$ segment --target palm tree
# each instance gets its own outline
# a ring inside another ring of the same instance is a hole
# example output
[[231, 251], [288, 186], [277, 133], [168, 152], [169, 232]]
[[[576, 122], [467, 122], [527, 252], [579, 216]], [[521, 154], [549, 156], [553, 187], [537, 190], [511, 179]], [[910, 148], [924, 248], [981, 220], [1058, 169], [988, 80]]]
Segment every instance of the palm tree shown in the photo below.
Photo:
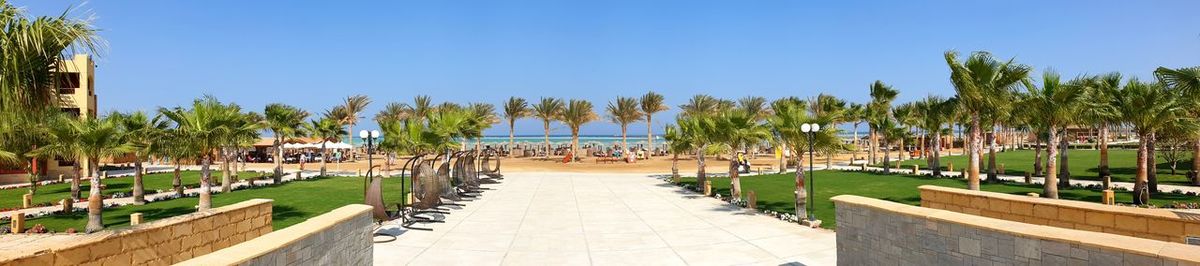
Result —
[[0, 55], [4, 63], [0, 65], [0, 113], [30, 115], [42, 110], [57, 110], [59, 98], [58, 90], [48, 88], [59, 88], [59, 74], [62, 67], [61, 60], [79, 52], [96, 54], [104, 45], [104, 41], [97, 35], [97, 29], [91, 24], [92, 20], [69, 17], [73, 13], [71, 8], [55, 16], [29, 17], [22, 8], [11, 5], [8, 1], [0, 0]]
[[[92, 118], [76, 122], [72, 119], [63, 119], [73, 121], [68, 123], [77, 130], [75, 138], [76, 143], [59, 145], [53, 144], [46, 146], [47, 150], [60, 148], [77, 149], [90, 165], [98, 165], [100, 158], [104, 158], [123, 155], [136, 149], [124, 140], [126, 132], [122, 132], [119, 124], [120, 117], [109, 116], [102, 119]], [[99, 167], [94, 167], [90, 174], [90, 190], [88, 200], [88, 221], [85, 232], [92, 233], [103, 229], [102, 215], [103, 201], [102, 190]]]
[[[803, 219], [809, 217], [805, 207], [808, 195], [805, 186], [805, 175], [802, 169], [805, 159], [803, 154], [808, 146], [809, 141], [807, 133], [801, 131], [801, 125], [807, 123], [816, 123], [822, 125], [830, 125], [822, 128], [832, 127], [833, 118], [828, 117], [815, 117], [807, 112], [807, 104], [802, 100], [794, 97], [790, 97], [777, 100], [771, 103], [773, 116], [767, 118], [767, 124], [790, 149], [797, 166], [795, 173], [795, 213], [797, 217]], [[840, 141], [836, 135], [836, 131], [828, 130], [823, 130], [813, 135], [812, 143], [815, 149], [840, 144]]]
[[1133, 203], [1141, 205], [1149, 203], [1150, 195], [1148, 187], [1148, 172], [1155, 167], [1148, 164], [1148, 145], [1154, 133], [1172, 124], [1195, 123], [1195, 118], [1187, 115], [1187, 109], [1191, 103], [1183, 99], [1177, 92], [1163, 88], [1161, 83], [1152, 83], [1142, 82], [1132, 77], [1115, 97], [1115, 105], [1121, 114], [1123, 122], [1129, 124], [1139, 137], [1139, 142], [1135, 178]]
[[[821, 93], [810, 102], [809, 108], [814, 117], [826, 117], [831, 120], [830, 127], [825, 129], [826, 132], [831, 131], [836, 134], [839, 130], [835, 125], [845, 122], [850, 122], [846, 113], [847, 109], [847, 102], [832, 95]], [[839, 141], [838, 145], [826, 145], [820, 152], [824, 155], [827, 168], [832, 168], [833, 158], [839, 152], [846, 149]]]
[[241, 151], [252, 146], [256, 142], [260, 139], [260, 133], [264, 124], [264, 119], [262, 115], [254, 112], [250, 112], [242, 113], [240, 106], [230, 103], [229, 110], [231, 116], [240, 117], [240, 119], [232, 120], [229, 126], [229, 130], [223, 154], [224, 156], [222, 166], [222, 192], [229, 192], [232, 188], [232, 184], [236, 181], [238, 176], [237, 163], [237, 158]]
[[652, 157], [654, 148], [653, 137], [653, 133], [652, 116], [656, 113], [668, 110], [668, 106], [664, 102], [664, 97], [661, 95], [654, 92], [648, 92], [641, 97], [639, 102], [642, 114], [644, 114], [647, 127], [647, 150], [652, 152], [646, 152], [647, 158]]
[[[385, 105], [384, 109], [377, 113], [374, 119], [376, 122], [380, 122], [389, 120], [396, 121], [400, 121], [410, 117], [412, 108], [406, 104], [393, 102]], [[332, 113], [332, 110], [325, 112], [324, 116], [336, 119], [337, 115]]]
[[[80, 140], [83, 123], [80, 119], [66, 115], [66, 113], [62, 113], [48, 117], [48, 124], [45, 129], [48, 138], [46, 144], [30, 152], [34, 157], [51, 158], [55, 157], [73, 160], [73, 174], [70, 188], [72, 201], [78, 201], [81, 197], [81, 179], [84, 174], [82, 163], [88, 159]], [[4, 128], [8, 128], [13, 131], [30, 129], [21, 122], [28, 122], [18, 116], [6, 123], [2, 123]], [[6, 138], [6, 143], [14, 142], [13, 138]], [[24, 158], [13, 158], [18, 161], [24, 161]], [[7, 137], [16, 135], [12, 134], [3, 134]]]
[[[272, 103], [265, 106], [264, 115], [266, 128], [270, 130], [274, 137], [274, 146], [275, 150], [274, 159], [274, 183], [281, 183], [282, 179], [283, 143], [290, 138], [296, 137], [300, 135], [303, 122], [309, 115], [308, 113], [295, 107], [280, 103]], [[344, 116], [340, 118], [342, 123], [349, 125], [347, 118]]]
[[958, 61], [958, 52], [948, 50], [945, 54], [945, 59], [951, 71], [950, 80], [955, 89], [960, 105], [960, 110], [969, 120], [969, 135], [967, 175], [969, 190], [979, 190], [980, 152], [982, 148], [981, 116], [999, 104], [1006, 99], [994, 96], [999, 95], [1007, 95], [1014, 91], [1028, 76], [1031, 70], [1029, 66], [1018, 64], [1011, 60], [1004, 62], [997, 61], [989, 52], [974, 52], [963, 62]]
[[341, 139], [349, 134], [341, 126], [338, 120], [331, 117], [324, 117], [320, 119], [315, 119], [304, 125], [304, 131], [308, 137], [317, 139], [321, 141], [321, 147], [322, 159], [320, 171], [320, 176], [326, 176], [327, 170], [327, 162], [329, 159], [329, 153], [326, 144], [330, 142], [340, 141]]
[[[342, 114], [336, 119], [339, 119], [341, 123], [347, 127], [347, 132], [353, 132], [353, 128], [357, 123], [359, 118], [359, 114], [364, 111], [367, 106], [372, 102], [366, 95], [354, 95], [347, 97], [339, 108], [334, 108], [341, 110], [336, 114]], [[348, 144], [353, 145], [354, 141], [351, 137]], [[302, 117], [300, 121], [304, 120]]]
[[872, 100], [867, 104], [865, 115], [869, 128], [869, 142], [868, 155], [870, 164], [875, 164], [877, 160], [876, 154], [879, 148], [878, 136], [876, 131], [879, 127], [871, 121], [881, 121], [881, 117], [891, 117], [891, 103], [897, 96], [899, 92], [888, 85], [877, 79], [870, 87], [870, 95]]
[[857, 158], [857, 152], [861, 149], [858, 128], [860, 124], [864, 121], [864, 116], [866, 111], [864, 105], [857, 103], [850, 103], [844, 113], [844, 120], [851, 123], [853, 127], [853, 135], [851, 151], [851, 159], [850, 164], [852, 165]]
[[682, 123], [677, 126], [667, 126], [665, 129], [664, 138], [667, 142], [668, 151], [672, 153], [672, 180], [677, 182], [679, 178], [678, 167], [679, 154], [695, 150], [696, 148], [696, 129], [687, 126], [686, 123]]
[[145, 204], [143, 179], [144, 171], [142, 164], [147, 159], [152, 149], [159, 145], [158, 141], [169, 125], [162, 116], [155, 116], [152, 118], [142, 111], [135, 111], [128, 114], [114, 113], [109, 116], [116, 121], [126, 135], [126, 139], [133, 149], [134, 161], [134, 182], [132, 192], [132, 196], [136, 205], [140, 205]]
[[467, 108], [467, 110], [470, 114], [470, 122], [464, 130], [464, 137], [475, 140], [476, 144], [475, 149], [482, 149], [482, 143], [483, 131], [493, 126], [494, 124], [499, 123], [499, 118], [496, 114], [494, 105], [485, 103], [470, 103]]
[[[1181, 92], [1188, 98], [1194, 101], [1200, 101], [1200, 66], [1192, 67], [1173, 69], [1164, 67], [1160, 67], [1154, 71], [1156, 77], [1168, 87]], [[1193, 184], [1200, 185], [1200, 138], [1192, 141], [1193, 150], [1192, 163], [1191, 169], [1188, 173], [1188, 177], [1192, 179]], [[1200, 111], [1192, 111], [1192, 116], [1200, 116]]]
[[1058, 198], [1058, 186], [1063, 185], [1058, 183], [1057, 157], [1059, 152], [1057, 145], [1066, 126], [1077, 114], [1084, 92], [1084, 87], [1061, 83], [1059, 74], [1052, 71], [1046, 71], [1042, 76], [1043, 82], [1040, 88], [1027, 80], [1028, 96], [1023, 99], [1018, 106], [1030, 112], [1033, 116], [1038, 118], [1048, 132], [1048, 162], [1047, 172], [1044, 182], [1044, 188], [1043, 197], [1052, 198]]
[[503, 107], [504, 111], [504, 115], [507, 120], [510, 131], [509, 138], [509, 145], [510, 149], [515, 145], [514, 141], [515, 135], [515, 120], [529, 116], [531, 112], [525, 99], [517, 97], [510, 97]]
[[[896, 122], [894, 118], [886, 117], [876, 117], [877, 132], [882, 142], [881, 144], [884, 148], [883, 165], [884, 163], [884, 173], [890, 173], [892, 166], [890, 162], [890, 152], [892, 149], [891, 145], [897, 142], [902, 143], [904, 138], [907, 137], [907, 132], [903, 126]], [[903, 148], [897, 149], [899, 152], [903, 152]]]
[[688, 103], [679, 106], [680, 109], [683, 115], [688, 116], [706, 115], [711, 114], [721, 109], [722, 101], [711, 96], [703, 94], [698, 94], [689, 99]]
[[940, 161], [941, 139], [946, 128], [945, 127], [950, 121], [953, 112], [953, 108], [957, 103], [955, 98], [948, 99], [937, 96], [928, 96], [916, 105], [922, 119], [919, 122], [919, 126], [929, 137], [932, 150], [927, 163], [934, 176], [941, 176]]
[[740, 198], [742, 192], [738, 172], [737, 154], [750, 144], [759, 143], [772, 137], [770, 131], [765, 125], [760, 124], [753, 114], [742, 110], [735, 109], [724, 112], [716, 117], [715, 138], [717, 143], [721, 143], [729, 147], [730, 157], [729, 172], [731, 180], [732, 193], [732, 197]]
[[630, 97], [618, 97], [614, 102], [610, 102], [606, 108], [607, 114], [612, 122], [620, 125], [622, 136], [622, 150], [629, 151], [626, 139], [627, 128], [629, 124], [640, 121], [642, 117], [642, 115], [639, 105], [638, 99]]
[[676, 124], [678, 128], [678, 136], [680, 143], [670, 143], [671, 147], [681, 149], [688, 148], [693, 149], [696, 157], [697, 167], [697, 184], [702, 186], [707, 182], [706, 167], [706, 154], [708, 146], [713, 143], [713, 139], [716, 128], [713, 118], [708, 115], [701, 115], [689, 116], [681, 114], [676, 116]]
[[190, 110], [179, 107], [169, 109], [160, 107], [159, 112], [176, 124], [175, 135], [190, 147], [195, 149], [194, 155], [201, 165], [200, 196], [198, 207], [199, 211], [207, 211], [211, 206], [211, 165], [215, 157], [214, 153], [229, 141], [231, 131], [230, 126], [234, 121], [245, 118], [240, 114], [232, 112], [233, 108], [220, 102], [212, 96], [205, 96], [194, 101]]
[[1109, 166], [1109, 149], [1110, 127], [1120, 123], [1119, 119], [1121, 115], [1117, 111], [1114, 105], [1114, 97], [1120, 91], [1122, 79], [1120, 73], [1113, 72], [1108, 74], [1094, 77], [1091, 86], [1087, 86], [1087, 92], [1081, 103], [1081, 119], [1087, 123], [1098, 127], [1099, 171], [1099, 176], [1102, 180], [1106, 180], [1105, 185], [1111, 181], [1111, 172]]
[[579, 132], [582, 126], [587, 123], [595, 120], [598, 118], [593, 109], [592, 103], [586, 100], [573, 99], [568, 102], [561, 115], [561, 121], [570, 128], [572, 136], [571, 153], [570, 157], [575, 158], [579, 157], [578, 153], [578, 144]]
[[543, 123], [545, 135], [545, 157], [548, 158], [552, 152], [549, 140], [550, 128], [551, 121], [559, 120], [563, 113], [564, 107], [565, 109], [562, 99], [542, 97], [537, 104], [533, 105], [533, 115], [541, 120]]

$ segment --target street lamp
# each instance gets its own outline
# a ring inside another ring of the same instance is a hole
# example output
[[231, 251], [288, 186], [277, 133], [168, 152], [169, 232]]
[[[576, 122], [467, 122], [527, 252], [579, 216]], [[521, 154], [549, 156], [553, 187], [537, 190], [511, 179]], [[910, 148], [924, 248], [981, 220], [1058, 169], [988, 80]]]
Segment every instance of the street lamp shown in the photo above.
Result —
[[366, 150], [368, 162], [368, 169], [366, 178], [364, 178], [364, 191], [365, 191], [373, 172], [373, 164], [371, 155], [373, 150], [374, 142], [377, 138], [381, 136], [380, 132], [377, 130], [361, 130], [359, 133], [360, 138], [366, 142]]
[[808, 181], [807, 183], [806, 181], [807, 197], [806, 211], [807, 217], [810, 222], [816, 220], [812, 211], [815, 201], [815, 197], [813, 188], [815, 180], [814, 175], [815, 173], [813, 165], [814, 142], [815, 134], [820, 131], [820, 125], [815, 123], [806, 123], [801, 125], [801, 130], [807, 138], [809, 154], [809, 174], [807, 175]]

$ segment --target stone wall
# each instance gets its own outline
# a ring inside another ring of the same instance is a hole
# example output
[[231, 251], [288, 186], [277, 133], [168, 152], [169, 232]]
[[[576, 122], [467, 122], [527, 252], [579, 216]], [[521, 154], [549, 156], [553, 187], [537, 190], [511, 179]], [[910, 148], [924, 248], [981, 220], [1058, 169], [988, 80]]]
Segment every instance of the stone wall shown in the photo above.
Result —
[[837, 225], [837, 249], [839, 265], [1191, 265], [1200, 264], [1200, 255], [1196, 246], [1110, 234], [1030, 224], [902, 204], [888, 201], [857, 196], [842, 195], [832, 198], [836, 205]]
[[1108, 205], [1080, 201], [1051, 199], [926, 185], [920, 187], [921, 206], [1026, 223], [1124, 235], [1172, 242], [1185, 243], [1185, 236], [1200, 236], [1200, 214], [1175, 211], [1167, 209], [1153, 209]]
[[355, 204], [342, 207], [300, 223], [218, 251], [183, 262], [179, 265], [368, 265], [372, 263], [374, 222], [370, 212], [372, 208], [366, 205]]
[[133, 226], [128, 228], [83, 235], [66, 245], [9, 252], [0, 255], [0, 265], [167, 265], [183, 261], [243, 242], [271, 232], [272, 200], [254, 199], [202, 212], [198, 212], [169, 218]]

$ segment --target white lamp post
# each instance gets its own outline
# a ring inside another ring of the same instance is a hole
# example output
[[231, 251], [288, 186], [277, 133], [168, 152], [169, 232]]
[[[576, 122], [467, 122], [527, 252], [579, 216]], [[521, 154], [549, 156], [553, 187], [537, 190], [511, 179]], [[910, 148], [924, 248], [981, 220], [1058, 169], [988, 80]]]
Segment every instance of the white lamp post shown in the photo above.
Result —
[[806, 187], [808, 191], [807, 195], [808, 204], [806, 204], [806, 211], [808, 220], [811, 221], [815, 220], [814, 215], [812, 211], [813, 205], [815, 202], [815, 197], [813, 188], [815, 180], [814, 175], [815, 173], [813, 165], [814, 142], [815, 134], [820, 131], [820, 125], [815, 123], [806, 123], [801, 125], [801, 131], [805, 133], [808, 141], [809, 151], [809, 173], [806, 178], [810, 179], [806, 183]]

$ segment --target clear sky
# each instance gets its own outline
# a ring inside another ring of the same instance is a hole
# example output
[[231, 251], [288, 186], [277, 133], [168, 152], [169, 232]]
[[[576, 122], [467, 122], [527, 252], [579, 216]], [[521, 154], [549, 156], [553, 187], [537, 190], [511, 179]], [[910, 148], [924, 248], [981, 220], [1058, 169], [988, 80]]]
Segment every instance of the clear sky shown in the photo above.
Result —
[[[953, 95], [942, 53], [951, 49], [966, 53], [982, 49], [1042, 69], [1052, 68], [1067, 76], [1115, 71], [1147, 78], [1157, 66], [1179, 67], [1200, 65], [1200, 1], [590, 1], [156, 1], [115, 1], [13, 0], [15, 5], [27, 7], [31, 14], [56, 14], [74, 4], [78, 14], [91, 14], [110, 47], [99, 57], [96, 83], [101, 112], [176, 106], [207, 93], [258, 111], [269, 102], [284, 102], [319, 113], [351, 94], [367, 94], [374, 102], [363, 116], [372, 117], [387, 101], [410, 101], [415, 94], [429, 94], [437, 101], [500, 103], [510, 96], [580, 98], [594, 101], [598, 111], [615, 96], [637, 96], [651, 90], [664, 94], [673, 108], [698, 92], [731, 99], [751, 95], [770, 97], [793, 96], [810, 97], [823, 91], [856, 102], [866, 101], [868, 85], [878, 78], [900, 90], [899, 103], [934, 94]], [[584, 134], [618, 134], [616, 125], [599, 121], [585, 126]], [[541, 123], [528, 118], [518, 123], [518, 134], [541, 134]], [[656, 130], [674, 117], [674, 110], [656, 116]], [[485, 133], [492, 135], [507, 134], [507, 127], [499, 125]], [[629, 131], [645, 134], [642, 123], [632, 126]], [[567, 134], [566, 127], [555, 126], [554, 133]], [[357, 128], [375, 126], [368, 119]]]

